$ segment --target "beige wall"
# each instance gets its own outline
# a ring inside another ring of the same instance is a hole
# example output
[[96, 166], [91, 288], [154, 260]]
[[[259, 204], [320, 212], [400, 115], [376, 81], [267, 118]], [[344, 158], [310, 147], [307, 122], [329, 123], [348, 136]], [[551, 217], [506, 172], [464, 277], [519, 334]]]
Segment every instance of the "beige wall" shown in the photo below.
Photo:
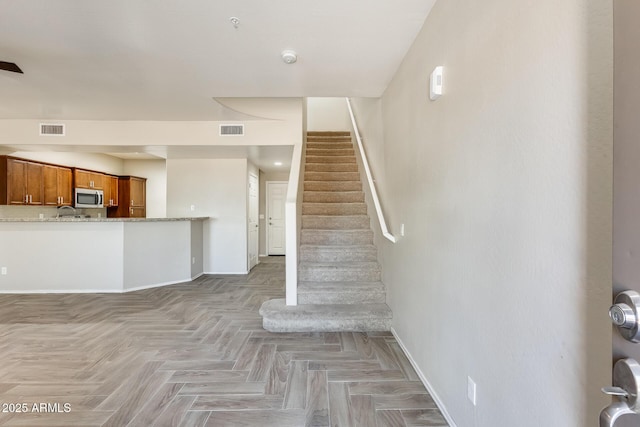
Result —
[[316, 98], [307, 98], [307, 131], [350, 131], [350, 126], [349, 117], [347, 107], [344, 98], [335, 98], [320, 97]]
[[[379, 182], [392, 232], [406, 223], [406, 236], [395, 244], [383, 244], [383, 268], [389, 303], [394, 313], [394, 329], [457, 426], [596, 426], [599, 410], [609, 402], [598, 390], [609, 383], [611, 328], [606, 315], [611, 293], [612, 15], [610, 0], [587, 0], [520, 2], [493, 0], [477, 3], [454, 0], [437, 3], [382, 99], [383, 151], [385, 182]], [[428, 76], [437, 65], [444, 65], [444, 95], [435, 102], [429, 101]], [[477, 407], [467, 401], [467, 375], [477, 382]], [[365, 142], [377, 129], [364, 129]]]
[[47, 152], [16, 151], [9, 154], [10, 155], [31, 160], [46, 162], [64, 166], [82, 168], [115, 175], [122, 175], [124, 170], [124, 160], [109, 155], [94, 153], [70, 152], [57, 152], [53, 151]]
[[[183, 160], [167, 160], [167, 217], [194, 217], [207, 216], [213, 218], [204, 224], [204, 273], [229, 273], [238, 274], [247, 272], [247, 159], [223, 159]], [[194, 210], [190, 210], [193, 204]]]
[[150, 218], [162, 218], [166, 217], [167, 196], [167, 183], [166, 160], [163, 159], [159, 160], [124, 160], [124, 175], [129, 175], [147, 178], [146, 187], [146, 215]]

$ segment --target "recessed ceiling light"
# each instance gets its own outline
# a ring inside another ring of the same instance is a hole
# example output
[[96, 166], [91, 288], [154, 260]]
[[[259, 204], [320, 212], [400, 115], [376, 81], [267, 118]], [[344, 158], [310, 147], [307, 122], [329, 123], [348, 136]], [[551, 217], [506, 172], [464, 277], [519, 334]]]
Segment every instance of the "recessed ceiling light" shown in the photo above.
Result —
[[236, 17], [230, 17], [229, 20], [236, 30], [238, 28], [240, 20]]
[[277, 161], [273, 163], [275, 164], [273, 165], [278, 166], [282, 166], [282, 162]]
[[282, 60], [287, 64], [292, 64], [296, 62], [297, 60], [297, 55], [295, 51], [291, 50], [284, 50], [281, 54]]

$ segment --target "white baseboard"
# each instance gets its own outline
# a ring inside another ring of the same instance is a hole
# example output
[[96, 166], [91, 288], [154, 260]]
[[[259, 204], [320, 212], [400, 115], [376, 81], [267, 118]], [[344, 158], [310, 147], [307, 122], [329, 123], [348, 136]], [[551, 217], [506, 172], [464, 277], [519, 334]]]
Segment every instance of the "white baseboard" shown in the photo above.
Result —
[[173, 285], [190, 282], [192, 280], [189, 278], [185, 278], [185, 279], [173, 281], [159, 283], [147, 285], [140, 286], [132, 288], [128, 288], [123, 291], [123, 293], [125, 293], [142, 290]]
[[456, 423], [453, 420], [447, 411], [444, 404], [435, 391], [431, 385], [402, 341], [393, 327], [392, 326], [391, 331], [393, 335], [408, 359], [425, 387], [433, 399], [437, 406], [440, 411], [450, 427], [457, 427]]
[[17, 290], [0, 290], [0, 294], [88, 294], [111, 293], [125, 293], [148, 289], [184, 283], [187, 283], [203, 275], [205, 273], [201, 273], [190, 279], [191, 278], [187, 278], [180, 280], [164, 282], [124, 289], [53, 289], [23, 290], [25, 289]]
[[242, 272], [206, 272], [202, 274], [213, 275], [245, 275], [249, 273], [249, 271], [246, 271]]
[[119, 289], [107, 289], [109, 290], [101, 289], [46, 289], [28, 290], [20, 289], [18, 290], [0, 290], [0, 294], [83, 294], [112, 293], [124, 293], [124, 291]]
[[262, 257], [266, 257], [269, 255], [265, 254], [260, 254], [257, 256]]
[[197, 274], [191, 278], [192, 281], [195, 280], [200, 277], [204, 275], [206, 273], [202, 272]]

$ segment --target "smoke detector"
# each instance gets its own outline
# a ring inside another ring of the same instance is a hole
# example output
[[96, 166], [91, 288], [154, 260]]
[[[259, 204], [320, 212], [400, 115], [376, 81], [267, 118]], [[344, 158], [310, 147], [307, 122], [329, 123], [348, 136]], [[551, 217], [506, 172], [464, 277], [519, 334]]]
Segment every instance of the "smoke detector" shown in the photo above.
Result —
[[292, 64], [296, 62], [297, 60], [297, 55], [295, 51], [291, 50], [284, 50], [281, 54], [282, 60], [287, 64]]

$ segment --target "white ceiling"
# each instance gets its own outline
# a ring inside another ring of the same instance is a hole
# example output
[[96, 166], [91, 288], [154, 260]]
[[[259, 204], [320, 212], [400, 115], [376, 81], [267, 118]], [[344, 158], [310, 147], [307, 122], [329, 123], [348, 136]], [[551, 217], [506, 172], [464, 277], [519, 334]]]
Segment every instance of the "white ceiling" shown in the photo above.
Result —
[[[24, 75], [0, 71], [0, 119], [97, 120], [252, 120], [245, 112], [233, 112], [234, 99], [245, 98], [340, 96], [373, 97], [381, 96], [423, 24], [435, 0], [186, 0], [0, 0], [0, 61], [15, 62], [23, 69]], [[148, 147], [128, 147], [120, 152], [109, 146], [109, 154], [126, 158], [155, 157]], [[160, 147], [160, 157], [179, 157], [194, 154], [194, 150]], [[255, 150], [253, 161], [264, 165], [283, 153]], [[279, 55], [285, 49], [294, 49], [298, 54], [298, 62], [287, 66]], [[227, 156], [218, 148], [202, 155]], [[229, 20], [236, 16], [240, 21], [236, 29]]]

